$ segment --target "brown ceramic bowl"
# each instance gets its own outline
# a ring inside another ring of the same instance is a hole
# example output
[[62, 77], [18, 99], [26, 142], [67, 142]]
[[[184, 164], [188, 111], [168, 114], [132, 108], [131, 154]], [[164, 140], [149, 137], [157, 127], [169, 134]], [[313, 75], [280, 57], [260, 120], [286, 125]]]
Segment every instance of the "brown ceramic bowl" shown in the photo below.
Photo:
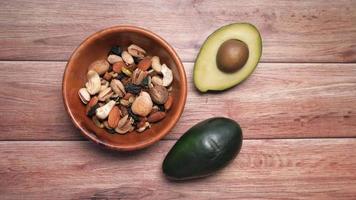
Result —
[[[144, 29], [132, 26], [117, 26], [111, 28], [105, 29], [94, 34], [87, 38], [74, 52], [68, 62], [63, 77], [62, 89], [65, 107], [71, 119], [76, 127], [80, 129], [83, 135], [98, 144], [111, 149], [118, 150], [127, 151], [140, 149], [148, 146], [158, 141], [169, 133], [180, 117], [183, 111], [186, 99], [187, 91], [187, 86], [186, 77], [183, 65], [174, 49], [164, 40], [156, 34]], [[111, 47], [115, 45], [119, 45], [125, 48], [133, 43], [145, 49], [149, 55], [156, 55], [160, 57], [161, 63], [165, 63], [170, 67], [173, 72], [174, 79], [172, 85], [173, 88], [172, 93], [174, 100], [172, 107], [168, 112], [166, 117], [161, 121], [152, 125], [152, 128], [140, 133], [133, 132], [123, 135], [108, 133], [105, 129], [101, 129], [95, 126], [93, 122], [85, 113], [85, 108], [78, 96], [78, 90], [83, 87], [86, 82], [86, 76], [89, 64], [98, 59], [106, 58]]]

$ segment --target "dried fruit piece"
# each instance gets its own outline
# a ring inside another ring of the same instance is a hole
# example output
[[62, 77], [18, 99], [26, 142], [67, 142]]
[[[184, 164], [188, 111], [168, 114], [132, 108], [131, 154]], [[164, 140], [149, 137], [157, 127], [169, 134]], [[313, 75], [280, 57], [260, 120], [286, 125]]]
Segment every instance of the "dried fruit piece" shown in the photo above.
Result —
[[118, 61], [120, 62], [116, 62], [113, 66], [113, 71], [117, 73], [119, 73], [123, 70], [121, 69], [127, 66], [126, 65], [123, 61]]
[[93, 70], [97, 72], [99, 75], [103, 75], [104, 73], [108, 71], [110, 65], [106, 60], [102, 59], [98, 60], [97, 60], [90, 64], [92, 65], [89, 66], [89, 70]]
[[108, 103], [103, 106], [98, 108], [96, 111], [96, 117], [97, 117], [102, 120], [103, 120], [108, 117], [109, 114], [112, 109], [115, 105], [115, 101], [111, 100]]
[[173, 103], [173, 99], [172, 95], [169, 95], [167, 100], [164, 105], [165, 110], [167, 110], [168, 111], [171, 107]]
[[152, 114], [149, 115], [147, 119], [147, 121], [152, 123], [157, 122], [163, 119], [164, 117], [165, 119], [166, 114], [165, 112], [159, 111], [157, 112], [156, 112]]
[[122, 67], [122, 69], [121, 69], [124, 74], [129, 77], [133, 76], [132, 75], [132, 72], [128, 69], [126, 67]]
[[166, 87], [168, 86], [172, 83], [173, 79], [173, 75], [171, 70], [164, 64], [163, 63], [161, 70], [161, 72], [163, 75], [162, 85]]
[[151, 66], [152, 62], [150, 57], [146, 57], [139, 62], [137, 67], [141, 69], [143, 71], [147, 71]]
[[117, 75], [116, 79], [121, 80], [127, 76], [123, 73], [118, 73], [118, 77]]
[[107, 59], [107, 60], [110, 64], [114, 64], [120, 61], [122, 61], [122, 58], [119, 56], [114, 54], [110, 54]]
[[97, 72], [93, 70], [89, 70], [87, 74], [87, 77], [88, 81], [85, 85], [87, 89], [88, 92], [92, 95], [94, 95], [99, 92], [101, 87], [101, 83], [100, 78]]
[[136, 98], [131, 107], [133, 113], [140, 116], [144, 117], [148, 115], [151, 111], [152, 109], [153, 103], [150, 96], [147, 92], [141, 92], [139, 96]]
[[81, 100], [84, 104], [87, 104], [90, 100], [90, 95], [86, 88], [81, 88], [78, 92], [78, 94]]
[[120, 114], [121, 115], [119, 107], [115, 106], [114, 106], [112, 110], [110, 112], [108, 118], [108, 124], [110, 128], [116, 128], [118, 124], [120, 119], [121, 119], [121, 118]]
[[149, 89], [149, 93], [154, 103], [159, 104], [163, 104], [167, 101], [168, 97], [169, 94], [167, 89], [165, 87], [158, 85], [156, 85]]
[[129, 83], [129, 84], [126, 85], [125, 88], [126, 91], [131, 93], [135, 95], [139, 94], [140, 93], [142, 88], [140, 86]]
[[161, 66], [159, 57], [155, 56], [154, 55], [151, 59], [152, 65], [153, 70], [157, 72], [161, 72], [161, 68], [162, 68]]
[[122, 52], [122, 48], [119, 46], [115, 46], [111, 48], [110, 53], [110, 54], [114, 54], [120, 56]]
[[145, 50], [138, 46], [134, 44], [131, 44], [128, 48], [128, 53], [129, 53], [133, 56], [135, 57], [142, 58], [145, 56], [146, 52]]
[[134, 63], [133, 57], [131, 56], [132, 55], [127, 52], [128, 51], [123, 51], [121, 55], [122, 58], [124, 62], [128, 65], [130, 65]]

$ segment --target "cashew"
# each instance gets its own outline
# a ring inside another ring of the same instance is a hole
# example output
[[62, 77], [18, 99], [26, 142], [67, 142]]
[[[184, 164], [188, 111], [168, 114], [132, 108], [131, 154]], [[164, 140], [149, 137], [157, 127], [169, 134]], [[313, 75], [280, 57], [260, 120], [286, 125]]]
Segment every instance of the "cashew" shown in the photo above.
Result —
[[81, 100], [84, 104], [87, 104], [90, 100], [90, 95], [86, 88], [81, 88], [78, 92], [78, 94]]
[[101, 86], [101, 83], [100, 78], [98, 73], [92, 70], [89, 70], [87, 74], [87, 77], [88, 81], [85, 85], [89, 93], [89, 94], [93, 95], [97, 94], [100, 90]]
[[96, 117], [97, 117], [102, 120], [103, 120], [108, 117], [109, 114], [111, 110], [115, 105], [116, 102], [112, 100], [111, 99], [108, 103], [103, 106], [98, 108], [96, 111]]
[[134, 63], [134, 59], [133, 58], [127, 51], [123, 51], [121, 55], [122, 58], [124, 62], [128, 65], [130, 65]]
[[162, 66], [161, 72], [163, 75], [162, 85], [166, 87], [170, 85], [172, 83], [173, 79], [173, 75], [171, 69], [169, 69], [164, 63]]
[[152, 63], [152, 67], [154, 71], [158, 72], [162, 72], [161, 71], [162, 66], [161, 66], [159, 57], [155, 56], [154, 55], [151, 59]]
[[132, 56], [136, 57], [141, 58], [145, 57], [146, 51], [140, 47], [134, 44], [131, 44], [128, 48], [128, 54], [129, 52]]

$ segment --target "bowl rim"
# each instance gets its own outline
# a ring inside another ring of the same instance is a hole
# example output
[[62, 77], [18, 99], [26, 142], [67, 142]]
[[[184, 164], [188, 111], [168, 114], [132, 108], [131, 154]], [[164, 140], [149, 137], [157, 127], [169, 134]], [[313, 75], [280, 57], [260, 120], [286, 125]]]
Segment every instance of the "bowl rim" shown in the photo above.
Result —
[[[130, 151], [142, 149], [147, 147], [157, 142], [169, 133], [176, 124], [183, 113], [187, 97], [187, 80], [185, 70], [182, 62], [178, 55], [171, 45], [161, 37], [153, 32], [141, 27], [130, 25], [118, 25], [103, 29], [102, 29], [90, 35], [84, 40], [80, 44], [73, 52], [68, 60], [64, 70], [62, 81], [62, 93], [65, 110], [66, 110], [71, 120], [77, 129], [79, 129], [81, 134], [88, 139], [99, 145], [109, 149], [121, 151]], [[101, 36], [111, 32], [133, 32], [145, 35], [150, 38], [161, 44], [165, 48], [177, 67], [178, 74], [181, 79], [180, 86], [182, 97], [182, 103], [178, 104], [178, 114], [173, 116], [171, 120], [172, 122], [167, 124], [164, 128], [160, 131], [161, 133], [138, 144], [132, 145], [126, 145], [122, 146], [109, 142], [103, 141], [99, 138], [95, 134], [81, 126], [78, 121], [76, 121], [71, 110], [69, 108], [67, 95], [66, 88], [69, 87], [65, 81], [69, 73], [67, 69], [71, 64], [73, 59], [78, 55], [78, 51], [84, 47], [88, 42], [99, 39]]]

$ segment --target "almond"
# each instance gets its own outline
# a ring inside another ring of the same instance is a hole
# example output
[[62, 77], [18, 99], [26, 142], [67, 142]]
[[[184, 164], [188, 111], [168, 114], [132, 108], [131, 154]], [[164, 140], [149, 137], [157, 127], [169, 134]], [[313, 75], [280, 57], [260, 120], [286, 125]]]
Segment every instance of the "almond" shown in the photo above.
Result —
[[116, 128], [118, 124], [120, 119], [121, 119], [120, 115], [121, 115], [119, 107], [115, 106], [110, 112], [108, 118], [108, 123], [109, 127], [114, 128]]
[[95, 112], [98, 107], [99, 107], [98, 102], [99, 101], [97, 96], [94, 96], [89, 102], [86, 107], [86, 113], [88, 116], [92, 116], [95, 115]]
[[169, 95], [167, 100], [164, 105], [165, 110], [167, 110], [168, 111], [171, 107], [173, 103], [173, 99], [172, 95]]
[[147, 121], [152, 123], [157, 122], [163, 119], [166, 115], [166, 113], [161, 111], [157, 111], [159, 112], [156, 112], [152, 114], [149, 115], [147, 119]]
[[126, 67], [125, 63], [122, 61], [118, 61], [120, 62], [116, 62], [113, 66], [113, 71], [117, 73], [120, 73], [123, 67]]
[[138, 68], [142, 70], [143, 71], [144, 71], [148, 70], [151, 66], [152, 62], [150, 57], [145, 57], [145, 58], [141, 60], [138, 64]]

